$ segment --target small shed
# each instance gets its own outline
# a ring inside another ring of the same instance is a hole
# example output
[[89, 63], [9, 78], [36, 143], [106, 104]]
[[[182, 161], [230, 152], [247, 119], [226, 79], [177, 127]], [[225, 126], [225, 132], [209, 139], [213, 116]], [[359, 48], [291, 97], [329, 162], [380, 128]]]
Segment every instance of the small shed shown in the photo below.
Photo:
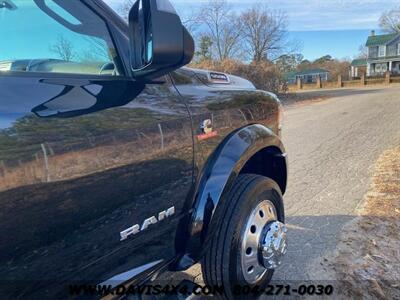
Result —
[[303, 83], [316, 83], [317, 81], [318, 75], [321, 79], [321, 81], [328, 81], [330, 72], [327, 70], [319, 68], [314, 68], [316, 69], [308, 69], [301, 71], [288, 74], [287, 79], [288, 83], [295, 84], [299, 78], [300, 79], [301, 79]]
[[350, 67], [349, 74], [350, 78], [355, 78], [359, 77], [363, 74], [366, 74], [367, 64], [367, 59], [354, 59], [351, 64]]

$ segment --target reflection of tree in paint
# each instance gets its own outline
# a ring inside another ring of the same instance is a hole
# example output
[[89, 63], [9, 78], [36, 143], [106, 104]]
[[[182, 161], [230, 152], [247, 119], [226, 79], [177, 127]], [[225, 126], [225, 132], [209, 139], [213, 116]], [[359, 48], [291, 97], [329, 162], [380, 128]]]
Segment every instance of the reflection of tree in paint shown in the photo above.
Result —
[[[84, 115], [76, 118], [66, 119], [44, 119], [31, 115], [20, 118], [15, 121], [12, 127], [6, 129], [0, 130], [0, 159], [12, 165], [19, 162], [17, 160], [25, 161], [34, 159], [31, 154], [40, 151], [40, 143], [63, 144], [65, 149], [68, 144], [74, 145], [81, 150], [86, 147], [92, 147], [92, 145], [87, 143], [88, 138], [92, 139], [107, 136], [121, 137], [122, 141], [126, 132], [130, 133], [133, 129], [146, 127], [156, 120], [163, 121], [174, 119], [174, 116], [164, 116], [143, 108], [129, 109], [117, 108], [112, 110], [101, 111], [91, 115]], [[100, 144], [108, 143], [106, 141]]]
[[144, 108], [117, 108], [98, 112], [93, 114], [68, 119], [50, 118], [43, 119], [32, 115], [17, 119], [11, 128], [0, 130], [0, 191], [24, 185], [42, 182], [65, 180], [136, 162], [147, 160], [159, 156], [177, 157], [191, 159], [192, 155], [192, 143], [189, 119], [184, 115], [163, 115]]
[[71, 42], [65, 38], [61, 35], [59, 35], [57, 39], [57, 42], [49, 47], [49, 50], [59, 56], [59, 58], [65, 61], [72, 61], [75, 57], [76, 59], [77, 55]]
[[100, 62], [98, 61], [106, 62], [111, 61], [111, 57], [112, 55], [113, 49], [109, 49], [106, 45], [104, 41], [97, 38], [85, 36], [84, 39], [88, 44], [89, 46], [87, 50], [82, 51], [82, 55], [80, 57], [80, 61], [83, 62]]

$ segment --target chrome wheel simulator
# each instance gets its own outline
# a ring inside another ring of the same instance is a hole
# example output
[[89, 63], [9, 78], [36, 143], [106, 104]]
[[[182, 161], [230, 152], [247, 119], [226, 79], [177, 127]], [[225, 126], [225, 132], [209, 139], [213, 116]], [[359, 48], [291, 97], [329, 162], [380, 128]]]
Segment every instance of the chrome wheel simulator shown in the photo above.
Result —
[[268, 200], [262, 200], [251, 213], [247, 221], [244, 233], [242, 238], [241, 265], [243, 271], [243, 275], [247, 283], [252, 284], [256, 284], [259, 279], [269, 270], [274, 269], [281, 264], [282, 260], [287, 248], [286, 239], [286, 234], [287, 230], [285, 224], [277, 220], [277, 214], [274, 206], [272, 202]]
[[287, 230], [286, 225], [278, 221], [267, 224], [265, 238], [261, 242], [261, 248], [262, 262], [263, 266], [267, 269], [274, 269], [278, 267], [282, 262], [283, 257], [286, 253], [287, 250], [286, 237]]

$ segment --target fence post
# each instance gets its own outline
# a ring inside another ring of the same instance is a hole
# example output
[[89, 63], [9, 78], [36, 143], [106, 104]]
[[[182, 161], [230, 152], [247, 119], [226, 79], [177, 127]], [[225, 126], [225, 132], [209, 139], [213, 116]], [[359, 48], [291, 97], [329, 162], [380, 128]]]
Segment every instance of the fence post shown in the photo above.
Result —
[[339, 88], [343, 87], [342, 76], [340, 75], [338, 75], [338, 86]]
[[366, 83], [365, 74], [362, 74], [361, 77], [361, 84], [362, 86], [366, 85]]
[[48, 146], [50, 154], [50, 156], [54, 156], [54, 151], [52, 147], [50, 146]]
[[45, 170], [46, 182], [50, 182], [50, 176], [48, 164], [48, 158], [46, 148], [44, 144], [42, 142], [41, 146], [43, 153], [44, 158]]
[[391, 75], [390, 71], [387, 71], [385, 75], [385, 83], [386, 85], [390, 85], [391, 79]]
[[302, 79], [301, 78], [297, 78], [297, 88], [301, 90], [303, 87], [302, 83]]
[[246, 124], [247, 123], [248, 123], [247, 119], [245, 115], [241, 109], [238, 109], [238, 110], [241, 114]]
[[3, 176], [4, 176], [6, 170], [5, 165], [2, 159], [0, 162], [0, 175]]
[[318, 89], [322, 88], [321, 76], [319, 74], [317, 77], [317, 87]]
[[158, 124], [159, 132], [160, 130], [161, 140], [161, 150], [164, 151], [164, 137], [162, 128], [161, 124]]

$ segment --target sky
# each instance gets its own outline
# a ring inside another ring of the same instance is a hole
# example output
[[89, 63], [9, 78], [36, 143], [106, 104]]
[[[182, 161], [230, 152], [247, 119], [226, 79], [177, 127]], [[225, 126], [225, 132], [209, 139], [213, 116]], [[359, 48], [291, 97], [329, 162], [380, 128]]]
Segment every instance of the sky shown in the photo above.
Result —
[[[62, 58], [54, 48], [59, 42], [61, 37], [70, 44], [73, 49], [74, 54], [71, 60], [76, 61], [90, 57], [96, 61], [105, 61], [106, 59], [95, 52], [94, 43], [96, 41], [99, 47], [107, 48], [106, 42], [99, 39], [93, 38], [88, 39], [85, 35], [79, 34], [68, 29], [49, 17], [35, 5], [33, 1], [19, 0], [14, 0], [14, 3], [19, 9], [12, 10], [0, 9], [0, 33], [0, 37], [6, 37], [7, 42], [2, 43], [0, 47], [0, 61], [8, 60], [29, 59], [58, 59]], [[53, 2], [49, 2], [49, 7], [73, 24], [78, 24], [79, 21], [62, 9]], [[107, 33], [107, 28], [105, 24], [100, 24], [96, 22], [96, 30]], [[30, 25], [28, 27], [26, 19], [30, 21]], [[1, 25], [6, 24], [6, 27]]]
[[[302, 53], [306, 59], [311, 60], [329, 54], [337, 58], [351, 58], [357, 55], [359, 46], [365, 43], [368, 36], [371, 30], [379, 28], [378, 20], [382, 12], [392, 9], [400, 4], [399, 0], [262, 0], [228, 0], [236, 11], [240, 11], [251, 7], [255, 5], [265, 4], [272, 10], [278, 10], [283, 11], [287, 14], [289, 23], [289, 34], [290, 38], [301, 42], [302, 46]], [[171, 0], [177, 10], [181, 14], [187, 14], [201, 5], [208, 2], [208, 0]], [[121, 0], [104, 0], [116, 9], [121, 4]]]

